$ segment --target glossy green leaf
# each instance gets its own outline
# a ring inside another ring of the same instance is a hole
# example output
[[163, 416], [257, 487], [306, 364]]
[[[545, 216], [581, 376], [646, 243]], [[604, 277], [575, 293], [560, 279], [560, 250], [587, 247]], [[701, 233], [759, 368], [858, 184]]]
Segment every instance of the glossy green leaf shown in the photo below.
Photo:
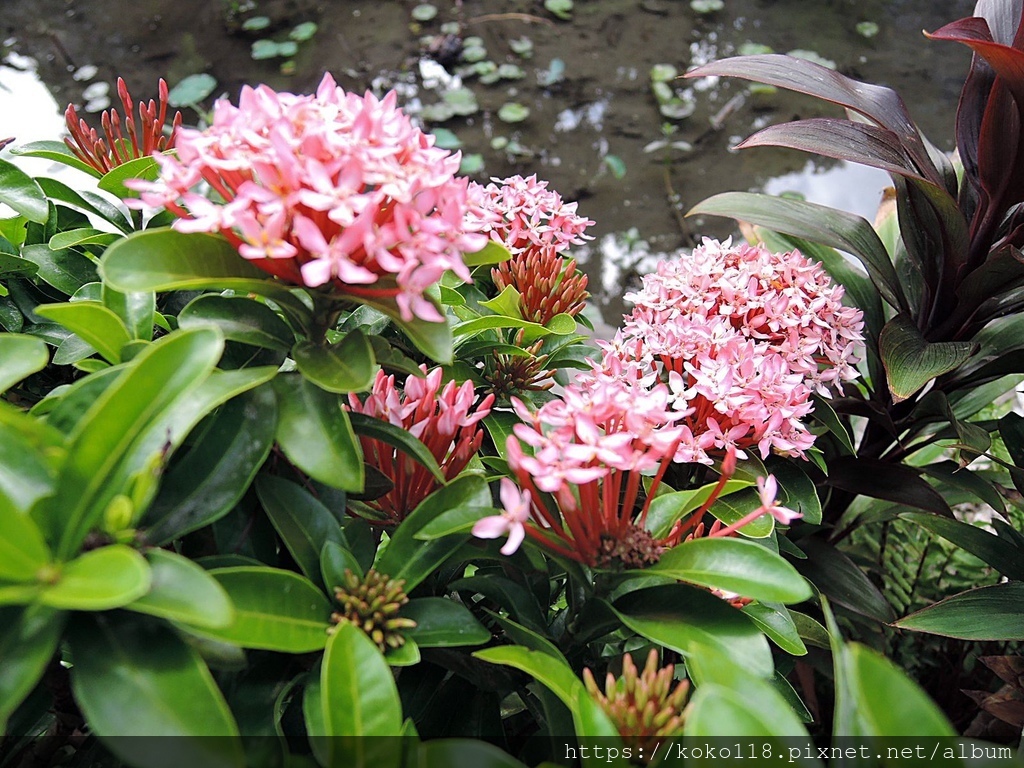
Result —
[[49, 665], [61, 639], [67, 614], [43, 606], [34, 605], [23, 608], [0, 608], [0, 657], [4, 660], [0, 667], [0, 733], [6, 733], [8, 720], [12, 714], [33, 689]]
[[209, 428], [162, 480], [158, 493], [143, 519], [146, 541], [159, 545], [216, 521], [228, 513], [243, 496], [272, 449], [277, 422], [277, 401], [271, 387], [261, 387], [231, 399], [213, 417]]
[[[65, 521], [58, 557], [74, 551], [105, 509], [105, 501], [120, 491], [120, 487], [111, 481], [119, 469], [125, 470], [129, 477], [141, 470], [168, 439], [168, 427], [155, 420], [191, 392], [193, 407], [203, 403], [197, 396], [197, 386], [210, 374], [223, 349], [223, 339], [212, 328], [174, 333], [146, 347], [96, 400], [70, 438], [69, 455], [54, 499], [48, 503], [49, 510], [58, 510]], [[152, 450], [140, 450], [137, 442], [148, 434], [157, 442]], [[176, 419], [188, 414], [189, 409], [184, 406], [172, 415]]]
[[896, 621], [894, 627], [967, 640], [992, 641], [1009, 641], [1024, 640], [1024, 581], [1010, 581], [994, 585], [977, 588], [950, 597]]
[[630, 592], [616, 600], [613, 606], [616, 614], [627, 627], [650, 640], [677, 651], [687, 659], [701, 646], [709, 646], [718, 651], [743, 658], [750, 672], [758, 677], [769, 678], [773, 671], [771, 652], [765, 637], [744, 614], [721, 599], [702, 589], [683, 584], [650, 587]]
[[[11, 148], [11, 153], [16, 156], [37, 157], [57, 162], [82, 171], [98, 179], [102, 174], [90, 165], [78, 159], [62, 141], [42, 140]], [[41, 178], [40, 182], [50, 180]]]
[[[713, 516], [727, 525], [738, 522], [760, 506], [760, 499], [755, 489], [745, 488], [715, 501], [709, 510]], [[738, 533], [749, 538], [763, 539], [769, 537], [775, 528], [775, 519], [769, 514], [763, 514], [750, 522], [738, 529]]]
[[901, 313], [887, 323], [879, 336], [879, 350], [886, 373], [889, 389], [894, 401], [898, 403], [909, 398], [933, 379], [960, 366], [973, 354], [976, 345], [971, 342], [952, 342], [930, 343], [926, 341], [914, 323]]
[[57, 250], [88, 245], [97, 245], [106, 246], [120, 238], [120, 234], [100, 230], [90, 227], [85, 227], [59, 232], [51, 237], [47, 244], [52, 250]]
[[476, 575], [454, 581], [449, 584], [450, 589], [465, 593], [464, 600], [476, 594], [484, 596], [508, 612], [511, 617], [531, 630], [544, 635], [548, 632], [546, 610], [542, 608], [534, 594], [525, 586], [498, 574], [489, 573], [485, 575]]
[[807, 650], [801, 638], [795, 622], [787, 608], [781, 604], [757, 602], [752, 602], [742, 608], [743, 612], [753, 621], [755, 625], [783, 650], [794, 656], [801, 656], [806, 654]]
[[49, 354], [45, 343], [40, 339], [26, 335], [6, 333], [0, 335], [0, 394], [28, 376], [45, 368], [49, 360]]
[[355, 575], [361, 578], [364, 574], [364, 569], [353, 553], [348, 550], [345, 546], [334, 541], [329, 540], [324, 543], [319, 555], [322, 582], [327, 588], [329, 593], [334, 587], [344, 584], [346, 571], [350, 571]]
[[[241, 768], [245, 762], [237, 725], [207, 666], [193, 649], [162, 625], [115, 613], [74, 625], [69, 644], [75, 661], [70, 673], [74, 695], [92, 729], [113, 753], [129, 764], [149, 768], [195, 765], [213, 768]], [[222, 738], [182, 738], [162, 740], [160, 749], [153, 749], [153, 742], [145, 739], [113, 738], [126, 736], [164, 736], [187, 737], [217, 736]]]
[[278, 398], [279, 417], [276, 439], [289, 460], [311, 477], [330, 486], [353, 492], [361, 492], [364, 482], [364, 474], [362, 452], [346, 412], [342, 408], [338, 395], [327, 392], [300, 375], [278, 375], [273, 386]]
[[463, 339], [469, 338], [487, 330], [512, 328], [521, 329], [524, 334], [524, 343], [529, 343], [550, 335], [566, 336], [576, 332], [576, 322], [570, 315], [560, 314], [554, 317], [545, 325], [502, 315], [488, 315], [466, 321], [455, 326], [453, 332], [456, 338]]
[[422, 528], [414, 537], [422, 541], [428, 541], [452, 534], [470, 532], [476, 522], [484, 517], [498, 515], [502, 511], [493, 507], [486, 507], [482, 508], [466, 506], [453, 509], [443, 513]]
[[[655, 538], [662, 538], [668, 535], [675, 523], [689, 513], [698, 509], [709, 499], [718, 483], [711, 483], [696, 489], [660, 494], [653, 499], [648, 510], [645, 526]], [[728, 480], [721, 491], [722, 498], [752, 485], [748, 480]]]
[[137, 192], [126, 187], [124, 182], [130, 179], [136, 179], [155, 180], [159, 174], [159, 166], [155, 158], [148, 156], [136, 158], [125, 163], [116, 166], [102, 176], [96, 184], [100, 189], [120, 199], [139, 196]]
[[114, 244], [105, 253], [99, 270], [104, 281], [120, 292], [134, 292], [163, 291], [212, 287], [235, 288], [246, 292], [253, 281], [263, 282], [266, 274], [241, 257], [225, 238], [204, 234], [187, 234], [168, 229], [135, 233]]
[[51, 562], [51, 554], [43, 535], [34, 521], [28, 514], [17, 511], [12, 505], [0, 501], [0, 579], [18, 582], [28, 582], [37, 580], [40, 570]]
[[[38, 499], [53, 493], [55, 485], [56, 465], [64, 458], [63, 438], [57, 430], [33, 417], [22, 413], [4, 403], [0, 403], [0, 505], [8, 505], [17, 510], [28, 512]], [[54, 529], [44, 527], [42, 531], [49, 541]]]
[[429, 322], [418, 319], [407, 321], [403, 320], [400, 312], [394, 301], [378, 301], [360, 298], [364, 304], [387, 315], [394, 323], [413, 343], [417, 348], [431, 359], [440, 364], [450, 364], [453, 359], [453, 340], [451, 328], [447, 322]]
[[243, 647], [278, 651], [288, 653], [305, 653], [322, 649], [327, 642], [329, 621], [332, 608], [325, 596], [308, 580], [292, 572], [270, 568], [241, 566], [211, 570], [210, 573], [226, 591], [235, 609], [235, 619], [229, 627], [214, 629], [203, 628], [200, 633]]
[[56, 608], [86, 611], [103, 611], [124, 606], [145, 595], [151, 587], [151, 569], [145, 558], [135, 550], [119, 543], [86, 552], [63, 566], [56, 581], [40, 593], [38, 602]]
[[[48, 198], [65, 204], [82, 211], [106, 220], [126, 234], [133, 231], [132, 225], [126, 217], [123, 211], [104, 197], [85, 190], [76, 190], [56, 179], [41, 177], [36, 180]], [[86, 166], [94, 176], [96, 173], [90, 166]], [[61, 142], [51, 142], [63, 146]], [[69, 152], [69, 157], [77, 161]], [[50, 142], [38, 142], [43, 145]]]
[[6, 160], [0, 159], [0, 203], [4, 203], [30, 221], [45, 225], [49, 215], [49, 208], [45, 194], [36, 181], [19, 168]]
[[444, 482], [445, 478], [435, 458], [425, 444], [406, 430], [396, 426], [386, 421], [355, 412], [349, 412], [348, 417], [356, 434], [388, 444], [411, 457], [424, 467], [440, 482]]
[[99, 302], [89, 301], [77, 301], [68, 303], [44, 305], [36, 308], [36, 314], [54, 320], [75, 333], [95, 349], [108, 361], [113, 364], [121, 362], [121, 348], [132, 339], [122, 320], [112, 311]]
[[1024, 579], [1024, 550], [1015, 546], [1008, 541], [986, 531], [980, 527], [949, 518], [919, 513], [903, 513], [899, 517], [911, 521], [951, 542], [974, 555], [1010, 579], [1019, 580]]
[[[770, 702], [774, 705], [771, 709], [763, 709], [759, 700], [751, 701], [750, 688], [735, 689], [713, 682], [708, 682], [699, 686], [689, 705], [684, 734], [689, 738], [702, 739], [727, 736], [740, 738], [749, 737], [758, 739], [758, 745], [771, 743], [770, 737], [800, 736], [806, 733], [806, 729], [793, 730], [791, 723], [778, 718], [779, 707], [788, 709], [788, 705], [780, 696]], [[741, 749], [740, 753], [745, 757], [750, 756]]]
[[337, 519], [322, 503], [302, 487], [286, 479], [264, 475], [256, 479], [255, 488], [260, 502], [286, 547], [307, 577], [316, 584], [321, 581], [320, 553], [324, 544], [330, 541], [342, 546], [344, 537]]
[[357, 329], [349, 332], [341, 342], [326, 346], [306, 341], [299, 341], [290, 352], [303, 376], [328, 392], [345, 393], [365, 390], [370, 387], [377, 370], [372, 347], [364, 334]]
[[836, 413], [828, 399], [818, 396], [813, 396], [814, 408], [813, 417], [822, 424], [828, 428], [850, 454], [856, 455], [856, 450], [849, 431]]
[[102, 303], [117, 315], [124, 324], [133, 340], [151, 341], [153, 337], [153, 329], [156, 317], [156, 308], [155, 293], [149, 292], [123, 293], [116, 291], [108, 285], [104, 285], [102, 289]]
[[822, 507], [814, 483], [803, 470], [799, 463], [776, 456], [769, 456], [766, 462], [766, 467], [777, 480], [779, 491], [777, 500], [786, 507], [801, 513], [804, 522], [816, 525], [822, 523]]
[[[20, 277], [33, 277], [38, 271], [38, 265], [28, 260], [12, 254], [0, 252], [0, 278], [7, 280]], [[1, 295], [6, 296], [7, 292]]]
[[[364, 632], [351, 623], [341, 623], [328, 639], [321, 670], [321, 685], [323, 714], [327, 735], [337, 737], [398, 736], [402, 725], [402, 711], [394, 678], [380, 651]], [[358, 761], [349, 764], [358, 765]]]
[[188, 328], [203, 324], [216, 325], [228, 340], [279, 351], [288, 352], [294, 343], [294, 335], [288, 325], [266, 304], [244, 296], [223, 296], [207, 294], [198, 297], [188, 304], [178, 315], [179, 327]]
[[424, 526], [442, 513], [458, 507], [472, 506], [476, 507], [489, 506], [491, 502], [490, 492], [486, 482], [478, 475], [464, 474], [433, 493], [417, 506], [394, 532], [388, 546], [376, 565], [376, 569], [396, 579], [406, 579], [406, 590], [410, 591], [446, 560], [454, 554], [457, 544], [468, 538], [468, 534], [463, 535], [457, 534], [425, 542], [416, 539], [416, 535]]
[[615, 746], [618, 740], [618, 732], [607, 716], [587, 693], [584, 685], [565, 661], [541, 652], [514, 645], [506, 645], [475, 652], [473, 656], [486, 662], [513, 667], [526, 673], [551, 690], [571, 711], [578, 736], [609, 737], [609, 746]]
[[676, 579], [732, 592], [754, 599], [786, 603], [802, 601], [810, 597], [812, 593], [804, 578], [787, 562], [775, 553], [757, 543], [736, 538], [697, 538], [681, 544], [663, 553], [659, 562], [642, 572], [669, 576]]
[[745, 192], [727, 192], [706, 199], [690, 210], [687, 215], [714, 215], [730, 217], [771, 228], [790, 235], [818, 242], [851, 253], [863, 263], [881, 296], [895, 308], [906, 309], [907, 303], [898, 276], [885, 248], [868, 222], [861, 217], [804, 201]]
[[519, 319], [523, 319], [520, 306], [521, 294], [512, 284], [505, 286], [498, 295], [492, 299], [485, 301], [479, 301], [478, 303], [498, 315]]
[[37, 275], [49, 285], [66, 294], [72, 295], [84, 285], [98, 280], [97, 268], [93, 261], [76, 251], [69, 249], [55, 251], [44, 245], [27, 245], [22, 250], [22, 257], [36, 265], [38, 269]]
[[510, 259], [511, 255], [507, 248], [503, 245], [498, 243], [490, 239], [483, 249], [475, 252], [463, 254], [463, 260], [466, 265], [472, 268], [477, 266], [492, 265], [506, 261]]
[[206, 571], [193, 561], [170, 551], [153, 548], [144, 553], [152, 575], [150, 590], [146, 594], [126, 606], [127, 609], [194, 626], [218, 628], [229, 626], [234, 618], [234, 610], [227, 594], [217, 581]]
[[415, 598], [400, 610], [400, 615], [416, 621], [416, 627], [405, 631], [403, 635], [413, 640], [421, 647], [450, 647], [480, 645], [491, 640], [491, 634], [473, 615], [465, 606], [447, 598], [429, 597]]

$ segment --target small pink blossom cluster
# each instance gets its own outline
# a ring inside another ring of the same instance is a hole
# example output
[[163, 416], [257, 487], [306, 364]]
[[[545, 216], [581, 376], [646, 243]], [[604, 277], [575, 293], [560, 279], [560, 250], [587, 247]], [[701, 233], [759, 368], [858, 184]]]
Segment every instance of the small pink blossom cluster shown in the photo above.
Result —
[[552, 250], [560, 254], [575, 244], [580, 244], [592, 238], [583, 234], [586, 228], [595, 223], [577, 214], [577, 203], [565, 203], [557, 192], [548, 189], [548, 182], [538, 180], [536, 174], [526, 178], [516, 175], [503, 180], [495, 179], [486, 186], [474, 182], [470, 184], [468, 194], [471, 205], [471, 229], [488, 233], [493, 240], [504, 245], [515, 255], [530, 249]]
[[[354, 394], [349, 395], [349, 410], [385, 421], [406, 431], [423, 442], [434, 457], [446, 479], [451, 480], [461, 472], [479, 449], [483, 439], [483, 431], [477, 424], [489, 414], [495, 397], [490, 394], [477, 404], [473, 383], [466, 381], [461, 386], [450, 380], [442, 389], [443, 371], [438, 367], [428, 373], [425, 366], [421, 366], [424, 377], [409, 375], [401, 391], [395, 385], [395, 377], [379, 371], [370, 393], [363, 402]], [[392, 480], [395, 488], [369, 504], [382, 514], [387, 523], [396, 524], [402, 521], [419, 503], [440, 486], [436, 478], [420, 463], [383, 441], [360, 436], [365, 461]]]
[[129, 186], [141, 192], [141, 199], [128, 204], [163, 206], [181, 218], [174, 225], [179, 231], [223, 233], [238, 249], [240, 254], [271, 274], [296, 284], [316, 287], [328, 285], [348, 297], [395, 301], [403, 319], [443, 320], [439, 312], [423, 293], [449, 269], [468, 282], [471, 278], [460, 254], [482, 249], [487, 237], [467, 226], [467, 219], [481, 219], [469, 210], [466, 179], [455, 177], [461, 157], [434, 146], [434, 138], [417, 129], [397, 106], [393, 91], [382, 99], [346, 93], [326, 74], [314, 95], [278, 93], [266, 86], [243, 87], [237, 108], [224, 100], [216, 102], [212, 126], [204, 130], [181, 129], [176, 140], [177, 156], [156, 155], [162, 172], [156, 182], [132, 181]]
[[659, 262], [656, 273], [644, 276], [642, 290], [625, 296], [636, 305], [613, 341], [604, 346], [604, 366], [622, 366], [623, 362], [658, 372], [667, 382], [687, 431], [675, 460], [710, 464], [728, 448], [754, 448], [765, 458], [771, 451], [801, 457], [815, 439], [801, 420], [812, 411], [811, 394], [815, 391], [825, 395], [856, 377], [862, 340], [862, 312], [842, 305], [843, 287], [834, 285], [821, 267], [796, 251], [776, 255], [761, 247], [705, 239], [702, 245], [676, 260]]
[[[642, 527], [643, 510], [638, 526], [636, 505], [645, 472], [656, 471], [649, 499], [676, 452], [683, 429], [675, 424], [680, 415], [671, 408], [669, 388], [637, 379], [638, 367], [608, 373], [594, 369], [586, 386], [568, 385], [561, 399], [549, 401], [534, 413], [515, 397], [511, 403], [522, 420], [507, 441], [506, 457], [521, 491], [510, 484], [502, 484], [503, 515], [481, 520], [473, 531], [478, 537], [493, 538], [508, 530], [514, 543], [522, 540], [520, 528], [530, 515], [535, 523], [524, 530], [551, 550], [592, 566], [609, 566], [612, 562], [636, 567], [656, 560], [659, 548]], [[552, 511], [544, 504], [542, 493], [551, 494], [558, 508]], [[533, 448], [532, 455], [525, 453], [519, 440]]]

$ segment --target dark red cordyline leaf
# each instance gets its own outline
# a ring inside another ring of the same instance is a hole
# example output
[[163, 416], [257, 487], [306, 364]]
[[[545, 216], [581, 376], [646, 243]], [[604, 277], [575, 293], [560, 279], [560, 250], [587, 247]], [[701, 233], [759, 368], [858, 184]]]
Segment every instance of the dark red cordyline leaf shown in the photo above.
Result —
[[886, 171], [921, 180], [926, 180], [916, 169], [913, 161], [892, 131], [874, 125], [857, 123], [844, 119], [816, 118], [770, 126], [752, 135], [739, 144], [736, 148], [745, 148], [770, 145], [791, 148], [875, 167]]
[[932, 162], [916, 128], [900, 96], [893, 89], [854, 80], [813, 62], [777, 54], [728, 58], [699, 67], [687, 73], [685, 77], [729, 76], [772, 85], [807, 94], [847, 107], [863, 115], [894, 134], [913, 160], [918, 173], [938, 186], [943, 186], [941, 175]]
[[1002, 41], [1009, 36], [1011, 12], [1016, 16], [1012, 45], [996, 41], [986, 18], [979, 17], [963, 19], [945, 26], [928, 36], [934, 39], [960, 42], [972, 48], [976, 56], [962, 94], [958, 117], [957, 137], [968, 180], [975, 194], [963, 201], [974, 208], [971, 229], [971, 248], [966, 267], [957, 277], [957, 282], [986, 260], [1000, 225], [1009, 207], [1024, 201], [1024, 154], [1021, 150], [1020, 142], [1024, 103], [1024, 51], [1014, 47], [1022, 43], [1019, 2], [998, 5], [988, 2], [982, 10], [989, 11]]

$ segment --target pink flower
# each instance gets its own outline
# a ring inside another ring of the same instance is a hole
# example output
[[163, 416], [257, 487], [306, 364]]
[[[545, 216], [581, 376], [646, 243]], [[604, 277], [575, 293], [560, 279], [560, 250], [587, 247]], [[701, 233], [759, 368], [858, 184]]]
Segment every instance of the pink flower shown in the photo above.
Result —
[[604, 345], [603, 367], [610, 372], [621, 369], [623, 364], [639, 366], [667, 382], [674, 407], [685, 412], [683, 421], [696, 443], [682, 442], [676, 460], [709, 464], [730, 445], [740, 452], [753, 447], [763, 458], [772, 452], [799, 457], [813, 444], [814, 437], [801, 420], [811, 412], [811, 393], [827, 395], [858, 375], [856, 368], [862, 337], [862, 314], [856, 309], [842, 306], [843, 288], [833, 285], [823, 269], [796, 251], [780, 254], [744, 244], [736, 246], [706, 239], [702, 245], [672, 261], [660, 262], [655, 273], [644, 276], [642, 289], [625, 297], [636, 305], [614, 340]]
[[[471, 381], [459, 385], [450, 380], [442, 387], [443, 371], [438, 367], [428, 373], [425, 366], [421, 366], [424, 377], [409, 375], [401, 392], [395, 385], [395, 377], [379, 371], [369, 395], [361, 402], [355, 394], [350, 394], [347, 409], [380, 419], [403, 429], [422, 441], [434, 457], [446, 479], [454, 479], [466, 466], [479, 449], [483, 439], [483, 431], [477, 424], [489, 414], [494, 398], [491, 394], [477, 403]], [[421, 463], [383, 441], [361, 436], [360, 440], [365, 460], [394, 482], [393, 490], [366, 504], [379, 512], [386, 524], [399, 524], [422, 500], [442, 485]]]
[[779, 522], [787, 525], [796, 519], [802, 516], [799, 512], [780, 506], [775, 503], [777, 491], [777, 482], [773, 474], [766, 477], [757, 477], [757, 485], [759, 497], [761, 503], [757, 510], [758, 514], [770, 514]]
[[[181, 218], [174, 226], [181, 231], [222, 232], [253, 264], [286, 281], [311, 287], [325, 286], [352, 299], [394, 302], [404, 320], [442, 321], [439, 311], [424, 294], [449, 269], [467, 283], [471, 278], [461, 254], [481, 249], [488, 237], [473, 228], [480, 217], [468, 216], [467, 180], [455, 177], [460, 157], [438, 148], [397, 106], [394, 92], [379, 100], [369, 93], [361, 97], [345, 92], [326, 74], [315, 95], [280, 94], [265, 86], [243, 88], [237, 108], [224, 100], [215, 104], [213, 124], [204, 130], [182, 129], [177, 132], [177, 158], [160, 156], [161, 176], [154, 182], [135, 180], [129, 185], [140, 192], [143, 205], [162, 205]], [[214, 192], [200, 197], [194, 190], [201, 180]]]
[[529, 491], [521, 491], [509, 478], [503, 478], [500, 485], [500, 494], [504, 509], [500, 515], [486, 517], [476, 522], [471, 533], [478, 538], [492, 539], [508, 533], [508, 540], [500, 550], [503, 555], [512, 555], [522, 543], [526, 535], [524, 524], [530, 519], [531, 499]]

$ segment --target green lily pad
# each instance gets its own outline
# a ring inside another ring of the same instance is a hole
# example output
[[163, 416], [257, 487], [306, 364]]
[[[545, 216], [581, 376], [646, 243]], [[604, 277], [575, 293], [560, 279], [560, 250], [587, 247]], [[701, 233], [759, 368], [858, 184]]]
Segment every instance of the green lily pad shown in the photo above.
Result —
[[723, 0], [691, 0], [690, 7], [699, 14], [710, 14], [721, 10], [725, 7]]
[[650, 78], [652, 83], [664, 83], [675, 79], [678, 75], [678, 70], [674, 65], [668, 64], [655, 64], [650, 71]]
[[433, 5], [426, 3], [415, 6], [411, 14], [413, 19], [420, 22], [427, 22], [435, 18], [438, 13], [438, 9]]
[[318, 25], [314, 22], [303, 22], [294, 27], [289, 33], [289, 37], [293, 40], [299, 42], [305, 41], [311, 39], [318, 30]]
[[530, 112], [529, 108], [521, 104], [514, 102], [510, 102], [503, 105], [498, 111], [497, 116], [502, 122], [509, 123], [516, 123], [524, 121], [529, 116]]
[[560, 19], [568, 21], [572, 19], [573, 0], [545, 0], [544, 4], [544, 8]]
[[459, 88], [446, 92], [443, 97], [443, 100], [451, 109], [454, 115], [465, 116], [471, 115], [479, 111], [479, 106], [475, 95], [472, 90], [465, 88]]
[[259, 31], [268, 28], [271, 24], [270, 18], [263, 16], [255, 16], [243, 21], [242, 28], [247, 31]]
[[217, 80], [209, 74], [202, 73], [190, 75], [182, 80], [171, 89], [168, 95], [168, 101], [169, 105], [176, 108], [193, 106], [199, 103], [213, 92], [217, 85]]
[[877, 23], [870, 21], [862, 21], [857, 24], [855, 28], [856, 32], [863, 37], [869, 39], [875, 37], [879, 32], [879, 26]]
[[478, 173], [484, 169], [484, 160], [481, 154], [474, 153], [463, 155], [461, 162], [459, 173], [465, 175], [470, 175]]

